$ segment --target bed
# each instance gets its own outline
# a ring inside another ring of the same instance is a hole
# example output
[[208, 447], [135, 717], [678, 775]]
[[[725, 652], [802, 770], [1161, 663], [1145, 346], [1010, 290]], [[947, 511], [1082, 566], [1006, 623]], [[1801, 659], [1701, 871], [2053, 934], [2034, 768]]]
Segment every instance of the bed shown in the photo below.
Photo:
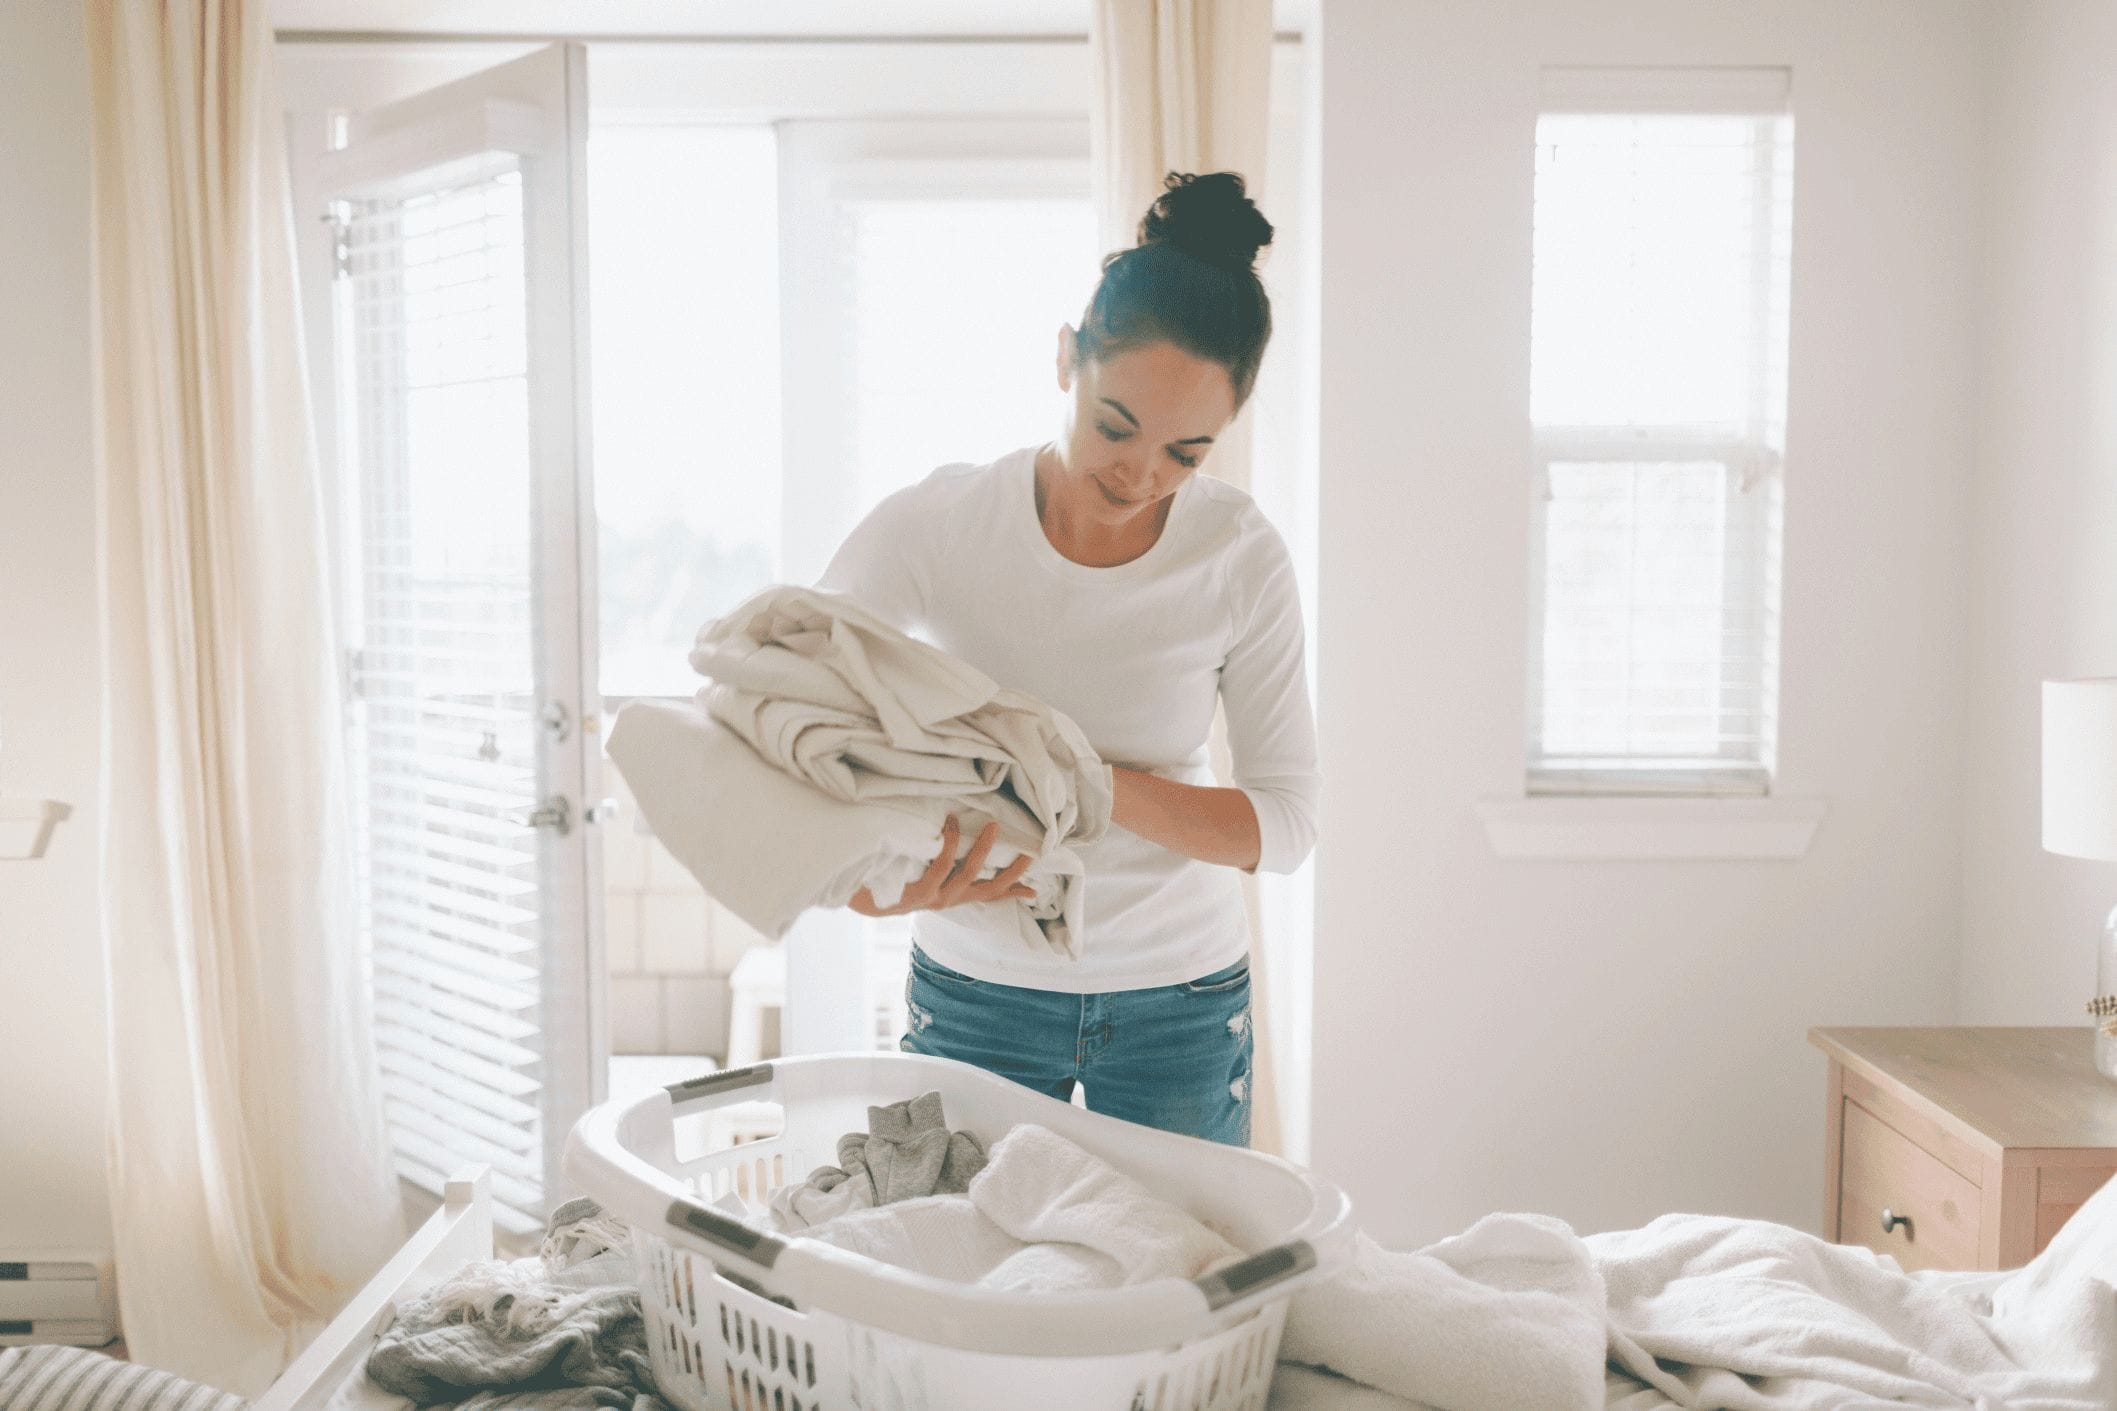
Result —
[[[1385, 1251], [1363, 1239], [1352, 1265], [1295, 1300], [1281, 1352], [1321, 1349], [1337, 1355], [1316, 1357], [1400, 1396], [1282, 1362], [1271, 1385], [1268, 1411], [1406, 1411], [1427, 1402], [1462, 1407], [1599, 1407], [1620, 1411], [1706, 1406], [1758, 1411], [1835, 1411], [1849, 1405], [1980, 1406], [2025, 1411], [2106, 1411], [2117, 1404], [2117, 1181], [2090, 1198], [2028, 1266], [2004, 1273], [1903, 1273], [1886, 1257], [1765, 1222], [1671, 1214], [1637, 1229], [1580, 1238], [1559, 1221], [1532, 1215], [1491, 1215], [1463, 1233], [1416, 1252]], [[402, 1411], [408, 1404], [369, 1385], [364, 1364], [398, 1303], [495, 1250], [489, 1178], [476, 1168], [447, 1183], [441, 1206], [261, 1398], [255, 1411]], [[1369, 1325], [1327, 1347], [1318, 1332], [1357, 1321]]]

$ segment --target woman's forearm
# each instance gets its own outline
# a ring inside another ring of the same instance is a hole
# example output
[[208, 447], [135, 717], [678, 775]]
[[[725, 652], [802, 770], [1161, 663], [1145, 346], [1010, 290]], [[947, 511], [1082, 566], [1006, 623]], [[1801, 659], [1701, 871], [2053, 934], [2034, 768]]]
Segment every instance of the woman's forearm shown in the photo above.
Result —
[[1241, 789], [1188, 784], [1113, 765], [1113, 823], [1175, 852], [1210, 863], [1253, 871], [1261, 857], [1261, 836], [1255, 809]]

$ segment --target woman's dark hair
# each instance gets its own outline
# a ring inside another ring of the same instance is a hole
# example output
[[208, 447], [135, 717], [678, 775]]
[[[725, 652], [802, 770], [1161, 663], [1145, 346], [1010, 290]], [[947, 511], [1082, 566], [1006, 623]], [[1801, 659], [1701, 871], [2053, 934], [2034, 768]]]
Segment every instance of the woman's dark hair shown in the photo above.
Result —
[[1104, 257], [1101, 278], [1083, 316], [1077, 338], [1080, 358], [1089, 360], [1155, 341], [1165, 341], [1227, 369], [1239, 409], [1251, 393], [1271, 331], [1270, 301], [1253, 267], [1259, 250], [1270, 243], [1274, 230], [1245, 192], [1243, 176], [1230, 171], [1201, 175], [1171, 172], [1165, 179], [1165, 188], [1140, 222], [1137, 245]]

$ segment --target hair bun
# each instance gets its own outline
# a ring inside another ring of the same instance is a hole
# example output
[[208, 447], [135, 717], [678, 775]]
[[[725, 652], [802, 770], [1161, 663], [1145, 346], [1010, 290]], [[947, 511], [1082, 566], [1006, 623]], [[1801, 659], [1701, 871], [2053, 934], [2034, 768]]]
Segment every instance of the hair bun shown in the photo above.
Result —
[[1238, 172], [1220, 172], [1201, 175], [1171, 172], [1165, 177], [1164, 190], [1144, 216], [1139, 226], [1139, 244], [1167, 243], [1216, 266], [1242, 271], [1252, 270], [1259, 251], [1271, 242], [1274, 229], [1246, 194], [1244, 179]]

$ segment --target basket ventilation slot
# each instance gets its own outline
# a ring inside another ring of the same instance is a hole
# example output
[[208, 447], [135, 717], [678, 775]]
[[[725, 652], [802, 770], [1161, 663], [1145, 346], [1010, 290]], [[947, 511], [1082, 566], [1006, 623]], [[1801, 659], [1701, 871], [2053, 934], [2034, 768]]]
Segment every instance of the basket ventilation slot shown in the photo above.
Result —
[[1132, 1411], [1265, 1411], [1272, 1368], [1264, 1363], [1264, 1349], [1270, 1330], [1261, 1328], [1207, 1359], [1160, 1375], [1140, 1387], [1133, 1398]]

